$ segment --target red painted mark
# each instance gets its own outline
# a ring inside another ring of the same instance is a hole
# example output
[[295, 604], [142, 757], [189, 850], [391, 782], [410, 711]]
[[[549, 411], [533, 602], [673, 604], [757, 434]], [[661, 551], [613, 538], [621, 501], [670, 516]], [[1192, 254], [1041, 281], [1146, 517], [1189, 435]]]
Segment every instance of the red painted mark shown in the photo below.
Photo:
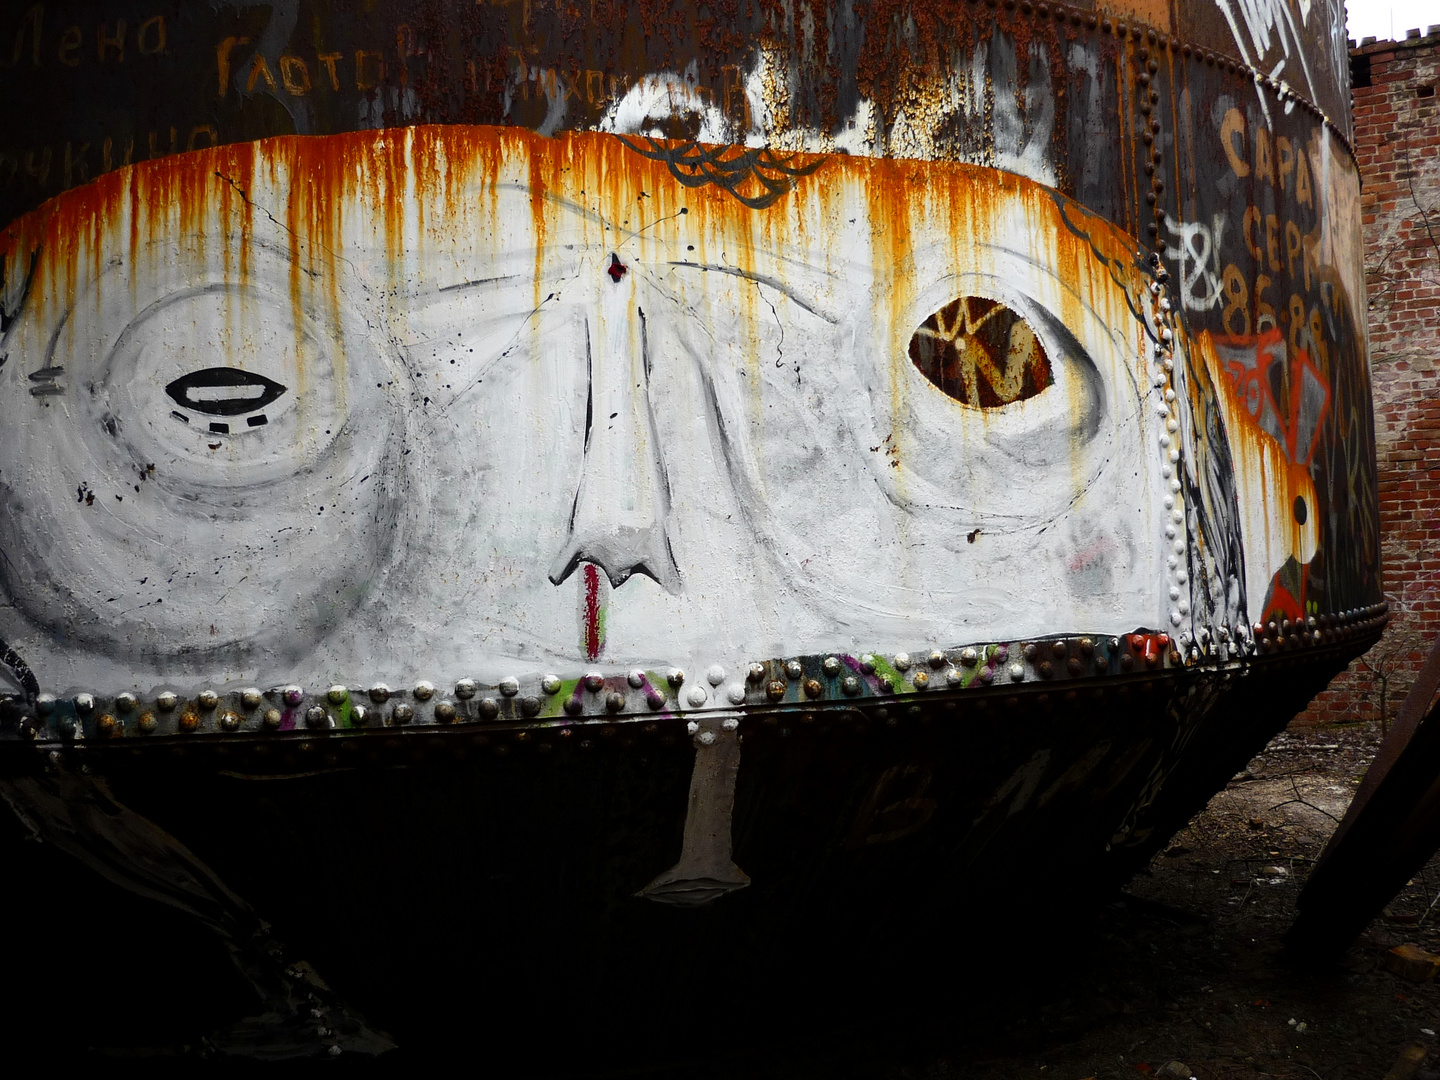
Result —
[[612, 252], [612, 260], [610, 265], [606, 272], [611, 276], [613, 281], [618, 283], [627, 271], [626, 266], [620, 262], [617, 255]]
[[586, 563], [584, 567], [585, 597], [584, 610], [585, 621], [584, 636], [587, 658], [593, 660], [599, 657], [603, 644], [601, 636], [600, 619], [600, 582], [598, 569], [594, 564]]

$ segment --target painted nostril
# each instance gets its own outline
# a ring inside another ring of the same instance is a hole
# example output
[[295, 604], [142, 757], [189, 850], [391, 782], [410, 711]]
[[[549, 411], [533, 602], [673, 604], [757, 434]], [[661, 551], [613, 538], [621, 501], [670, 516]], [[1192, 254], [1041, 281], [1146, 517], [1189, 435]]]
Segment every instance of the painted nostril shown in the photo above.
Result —
[[1308, 517], [1308, 508], [1303, 496], [1297, 496], [1294, 501], [1293, 510], [1295, 521], [1302, 526], [1306, 524]]
[[614, 282], [618, 283], [627, 271], [627, 267], [619, 261], [618, 256], [613, 252], [611, 258], [611, 263], [606, 272], [609, 274]]

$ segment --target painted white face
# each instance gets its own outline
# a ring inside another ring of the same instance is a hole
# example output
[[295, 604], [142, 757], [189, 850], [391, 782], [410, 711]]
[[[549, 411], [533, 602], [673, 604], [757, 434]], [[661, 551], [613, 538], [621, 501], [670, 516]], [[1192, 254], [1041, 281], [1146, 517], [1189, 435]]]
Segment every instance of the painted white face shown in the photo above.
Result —
[[749, 210], [719, 187], [687, 187], [610, 136], [471, 132], [340, 136], [325, 153], [295, 140], [230, 148], [105, 178], [98, 211], [82, 225], [60, 210], [12, 237], [10, 282], [24, 279], [24, 250], [40, 250], [1, 373], [5, 639], [21, 643], [48, 684], [193, 677], [300, 681], [496, 677], [522, 670], [668, 663], [696, 668], [806, 652], [917, 649], [1063, 632], [1115, 633], [1162, 623], [1166, 612], [1164, 464], [1129, 253], [1116, 233], [1037, 185], [990, 170], [928, 164], [923, 188], [900, 162], [834, 158], [768, 209]]

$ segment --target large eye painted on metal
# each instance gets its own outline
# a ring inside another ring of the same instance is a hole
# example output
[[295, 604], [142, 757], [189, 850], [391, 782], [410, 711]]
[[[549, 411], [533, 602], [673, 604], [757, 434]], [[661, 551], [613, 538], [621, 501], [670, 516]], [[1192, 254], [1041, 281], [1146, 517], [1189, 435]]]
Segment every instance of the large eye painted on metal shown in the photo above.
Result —
[[933, 384], [956, 402], [984, 409], [998, 408], [1034, 397], [1055, 383], [1047, 351], [1029, 324], [1010, 307], [994, 299], [963, 295], [929, 316], [914, 333], [909, 344], [909, 355], [918, 370]]

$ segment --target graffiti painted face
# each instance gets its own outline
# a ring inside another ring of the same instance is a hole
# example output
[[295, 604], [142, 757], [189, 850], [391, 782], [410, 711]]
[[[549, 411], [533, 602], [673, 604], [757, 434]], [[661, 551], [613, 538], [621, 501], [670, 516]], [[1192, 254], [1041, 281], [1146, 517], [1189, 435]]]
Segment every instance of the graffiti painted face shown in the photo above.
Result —
[[930, 164], [919, 188], [902, 163], [844, 158], [789, 166], [792, 190], [758, 210], [744, 204], [746, 175], [727, 186], [683, 186], [668, 163], [604, 134], [547, 139], [478, 129], [424, 129], [224, 148], [109, 176], [12, 229], [5, 301], [17, 317], [6, 341], [0, 447], [6, 638], [25, 641], [52, 682], [85, 681], [99, 665], [135, 674], [358, 679], [419, 671], [494, 676], [529, 665], [736, 662], [789, 652], [910, 648], [1069, 630], [1116, 632], [1163, 619], [1165, 491], [1131, 259], [1120, 236], [1037, 185], [984, 169]]

